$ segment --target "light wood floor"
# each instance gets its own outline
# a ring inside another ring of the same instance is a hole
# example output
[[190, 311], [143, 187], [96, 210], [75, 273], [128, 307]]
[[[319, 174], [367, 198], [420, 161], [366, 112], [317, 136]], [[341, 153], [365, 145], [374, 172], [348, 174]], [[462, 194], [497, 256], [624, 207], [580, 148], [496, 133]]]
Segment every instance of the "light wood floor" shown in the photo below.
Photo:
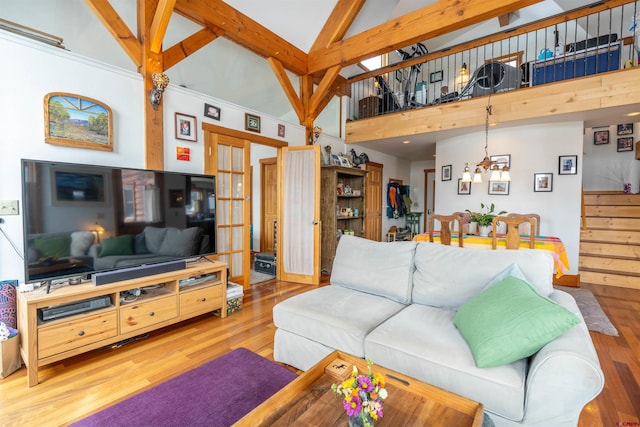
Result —
[[[31, 388], [27, 387], [25, 367], [0, 382], [0, 426], [59, 426], [68, 424], [202, 364], [238, 347], [245, 347], [272, 360], [274, 327], [272, 323], [271, 310], [275, 303], [311, 288], [307, 285], [273, 280], [254, 287], [245, 297], [243, 309], [223, 319], [208, 314], [152, 333], [148, 337], [121, 347], [98, 350], [43, 368], [40, 373], [40, 384]], [[620, 332], [621, 337], [612, 337], [596, 333], [591, 333], [607, 380], [602, 393], [584, 409], [579, 427], [633, 425], [640, 420], [640, 296], [594, 290], [603, 308]]]

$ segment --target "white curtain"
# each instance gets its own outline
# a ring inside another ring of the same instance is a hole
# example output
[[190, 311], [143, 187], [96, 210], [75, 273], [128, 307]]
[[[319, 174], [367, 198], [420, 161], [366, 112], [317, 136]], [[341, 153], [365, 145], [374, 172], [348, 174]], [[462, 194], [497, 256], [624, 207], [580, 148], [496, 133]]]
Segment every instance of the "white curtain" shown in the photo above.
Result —
[[157, 185], [151, 184], [145, 185], [144, 196], [144, 218], [145, 222], [158, 222], [162, 220], [161, 216], [160, 199], [160, 191]]
[[307, 275], [313, 275], [314, 233], [314, 205], [315, 155], [313, 150], [296, 151], [292, 150], [286, 152], [284, 164], [284, 191], [283, 233], [284, 237], [283, 264], [284, 271], [288, 273]]

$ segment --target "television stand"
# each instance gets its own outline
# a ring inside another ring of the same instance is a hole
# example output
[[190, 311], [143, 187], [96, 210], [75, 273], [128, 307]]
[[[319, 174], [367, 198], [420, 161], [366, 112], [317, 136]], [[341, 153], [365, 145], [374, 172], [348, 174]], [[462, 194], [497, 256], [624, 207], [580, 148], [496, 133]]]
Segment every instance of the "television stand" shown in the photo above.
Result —
[[[219, 310], [221, 318], [227, 316], [227, 263], [207, 259], [188, 265], [186, 269], [151, 275], [98, 286], [90, 282], [59, 288], [52, 294], [43, 286], [32, 292], [18, 293], [18, 324], [21, 356], [27, 368], [28, 386], [38, 385], [38, 371], [40, 367], [99, 348], [126, 340], [193, 317]], [[64, 305], [83, 304], [95, 298], [108, 301], [99, 308], [79, 313], [73, 313], [49, 320], [42, 320], [38, 315], [38, 310]], [[121, 297], [130, 291], [138, 295], [133, 302]]]

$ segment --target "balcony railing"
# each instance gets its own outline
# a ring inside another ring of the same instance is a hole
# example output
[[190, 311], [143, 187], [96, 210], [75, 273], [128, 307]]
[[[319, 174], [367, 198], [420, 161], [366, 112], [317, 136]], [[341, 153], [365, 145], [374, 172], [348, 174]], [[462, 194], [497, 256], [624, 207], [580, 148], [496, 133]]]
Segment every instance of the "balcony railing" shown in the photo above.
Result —
[[622, 69], [628, 62], [633, 63], [634, 49], [633, 38], [640, 35], [640, 28], [630, 29], [639, 8], [640, 2], [627, 2], [611, 0], [540, 21], [429, 54], [421, 44], [387, 55], [400, 57], [401, 62], [350, 78], [351, 94], [348, 117], [353, 120], [456, 101], [511, 90]]

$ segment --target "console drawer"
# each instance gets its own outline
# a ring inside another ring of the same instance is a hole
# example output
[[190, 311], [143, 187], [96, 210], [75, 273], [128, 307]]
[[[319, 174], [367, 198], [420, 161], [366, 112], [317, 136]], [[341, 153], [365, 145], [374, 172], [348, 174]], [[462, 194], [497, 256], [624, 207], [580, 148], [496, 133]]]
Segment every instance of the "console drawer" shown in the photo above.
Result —
[[117, 336], [117, 314], [115, 310], [90, 316], [83, 316], [76, 319], [49, 326], [43, 325], [38, 328], [38, 359], [42, 359], [48, 357], [71, 350], [106, 339]]
[[120, 333], [124, 334], [177, 317], [177, 300], [175, 296], [170, 296], [164, 298], [156, 299], [152, 301], [137, 303], [130, 303], [120, 308]]
[[182, 318], [198, 315], [219, 309], [223, 306], [222, 284], [218, 285], [212, 286], [191, 291], [182, 291], [180, 294], [180, 313]]

